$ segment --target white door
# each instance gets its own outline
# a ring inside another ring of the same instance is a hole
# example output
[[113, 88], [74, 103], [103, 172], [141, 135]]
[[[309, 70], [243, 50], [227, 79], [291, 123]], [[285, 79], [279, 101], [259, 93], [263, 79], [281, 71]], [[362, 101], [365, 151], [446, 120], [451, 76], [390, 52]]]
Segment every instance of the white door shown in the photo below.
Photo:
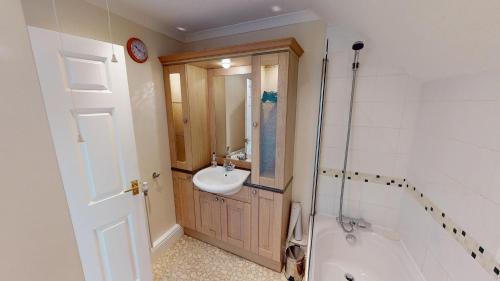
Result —
[[131, 182], [139, 179], [138, 167], [123, 46], [114, 46], [118, 63], [111, 62], [112, 53], [111, 44], [38, 28], [30, 27], [29, 31], [55, 149], [69, 207], [86, 281], [152, 281], [152, 273], [142, 194], [135, 196], [130, 192], [124, 192], [131, 187]]

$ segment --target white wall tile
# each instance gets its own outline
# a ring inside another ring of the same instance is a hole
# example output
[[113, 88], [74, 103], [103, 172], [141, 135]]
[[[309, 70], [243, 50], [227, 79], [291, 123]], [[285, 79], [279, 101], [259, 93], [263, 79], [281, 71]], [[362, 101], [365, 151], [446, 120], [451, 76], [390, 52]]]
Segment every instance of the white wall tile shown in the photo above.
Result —
[[[472, 237], [488, 251], [495, 255], [500, 251], [500, 225], [497, 218], [500, 213], [500, 175], [500, 156], [497, 149], [497, 142], [500, 138], [500, 115], [498, 98], [500, 94], [500, 73], [484, 73], [435, 81], [423, 85], [410, 155], [408, 174], [411, 180], [421, 190], [458, 225], [466, 230], [468, 236]], [[473, 280], [494, 280], [447, 231], [435, 222], [427, 226], [430, 230], [430, 239], [427, 244], [418, 238], [422, 233], [409, 231], [419, 222], [408, 223], [406, 219], [421, 217], [414, 210], [413, 204], [401, 204], [402, 217], [400, 223], [403, 241], [416, 259], [423, 261], [423, 272], [430, 281], [439, 278], [458, 281]], [[414, 246], [418, 243], [430, 253], [423, 258], [422, 250]], [[449, 277], [443, 277], [441, 268], [434, 266], [437, 260]]]

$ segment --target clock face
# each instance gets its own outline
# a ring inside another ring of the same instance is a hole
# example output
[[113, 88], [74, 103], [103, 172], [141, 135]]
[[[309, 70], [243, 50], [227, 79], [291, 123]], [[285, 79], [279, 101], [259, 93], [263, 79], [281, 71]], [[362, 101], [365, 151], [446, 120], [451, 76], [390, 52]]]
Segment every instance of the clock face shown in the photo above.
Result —
[[142, 63], [146, 61], [148, 57], [148, 52], [145, 44], [140, 39], [136, 38], [130, 38], [127, 43], [127, 49], [130, 56], [133, 60], [139, 63]]

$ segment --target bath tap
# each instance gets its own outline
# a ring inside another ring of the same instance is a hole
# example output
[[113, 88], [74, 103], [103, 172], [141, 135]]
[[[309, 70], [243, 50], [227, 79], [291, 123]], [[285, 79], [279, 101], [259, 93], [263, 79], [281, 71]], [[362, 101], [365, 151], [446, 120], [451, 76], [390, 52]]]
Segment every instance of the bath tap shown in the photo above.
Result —
[[[362, 218], [354, 218], [346, 216], [343, 216], [343, 222], [352, 226], [353, 228], [361, 230], [370, 231], [371, 231], [371, 223], [368, 222]], [[338, 216], [336, 221], [340, 223], [340, 220]]]

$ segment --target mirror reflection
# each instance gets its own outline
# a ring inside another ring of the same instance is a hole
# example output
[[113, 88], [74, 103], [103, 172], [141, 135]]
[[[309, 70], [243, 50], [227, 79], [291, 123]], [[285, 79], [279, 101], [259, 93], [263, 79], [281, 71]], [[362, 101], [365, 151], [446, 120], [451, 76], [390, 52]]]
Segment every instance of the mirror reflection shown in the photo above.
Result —
[[212, 80], [212, 86], [215, 116], [215, 131], [216, 138], [215, 151], [217, 156], [224, 157], [228, 157], [240, 160], [250, 161], [251, 157], [251, 135], [252, 129], [251, 122], [251, 101], [252, 93], [251, 89], [252, 85], [250, 72], [249, 74], [224, 75], [214, 76]]

